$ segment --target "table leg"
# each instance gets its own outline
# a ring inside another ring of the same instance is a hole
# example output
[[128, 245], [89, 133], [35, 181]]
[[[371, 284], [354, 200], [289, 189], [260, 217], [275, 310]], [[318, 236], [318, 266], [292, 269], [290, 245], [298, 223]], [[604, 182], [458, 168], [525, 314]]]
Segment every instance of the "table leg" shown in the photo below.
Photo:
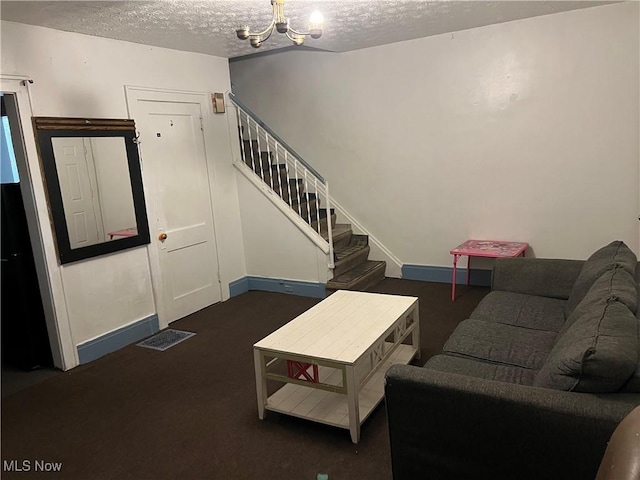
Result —
[[359, 399], [358, 400], [359, 390], [356, 377], [355, 376], [354, 366], [352, 365], [346, 367], [346, 376], [347, 396], [349, 415], [349, 423], [351, 438], [353, 443], [356, 444], [359, 442], [360, 434]]
[[420, 347], [420, 340], [419, 317], [419, 307], [417, 303], [415, 309], [412, 315], [413, 315], [414, 325], [414, 329], [412, 333], [412, 345], [416, 350], [416, 354], [415, 358], [419, 360], [421, 356]]
[[455, 254], [453, 256], [453, 272], [452, 287], [452, 291], [451, 300], [454, 301], [455, 299], [456, 282], [457, 270], [457, 262], [460, 256]]
[[265, 418], [266, 411], [265, 407], [267, 399], [267, 387], [266, 380], [263, 375], [263, 367], [264, 369], [263, 358], [259, 349], [254, 349], [254, 363], [256, 383], [258, 414], [261, 420]]
[[466, 279], [466, 285], [469, 286], [469, 282], [471, 266], [471, 255], [469, 255], [468, 258], [467, 266]]

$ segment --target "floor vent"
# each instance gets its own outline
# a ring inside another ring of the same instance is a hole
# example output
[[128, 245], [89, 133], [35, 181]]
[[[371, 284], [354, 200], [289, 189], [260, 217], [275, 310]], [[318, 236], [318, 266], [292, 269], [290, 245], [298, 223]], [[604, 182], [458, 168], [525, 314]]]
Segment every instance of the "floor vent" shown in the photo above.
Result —
[[171, 329], [167, 329], [137, 344], [139, 346], [156, 350], [163, 351], [195, 335], [195, 333]]

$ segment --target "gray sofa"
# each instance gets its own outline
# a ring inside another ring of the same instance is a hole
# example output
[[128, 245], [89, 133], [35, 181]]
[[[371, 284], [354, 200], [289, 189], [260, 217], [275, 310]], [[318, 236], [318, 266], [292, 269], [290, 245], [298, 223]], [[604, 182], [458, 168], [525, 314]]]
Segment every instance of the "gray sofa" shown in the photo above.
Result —
[[594, 479], [609, 439], [618, 423], [640, 402], [639, 334], [640, 313], [638, 309], [640, 270], [636, 256], [623, 242], [616, 241], [599, 249], [585, 261], [528, 258], [498, 259], [494, 265], [491, 291], [480, 303], [469, 318], [458, 325], [444, 346], [442, 353], [429, 359], [424, 366], [398, 365], [391, 367], [386, 374], [385, 394], [394, 479], [514, 479]]

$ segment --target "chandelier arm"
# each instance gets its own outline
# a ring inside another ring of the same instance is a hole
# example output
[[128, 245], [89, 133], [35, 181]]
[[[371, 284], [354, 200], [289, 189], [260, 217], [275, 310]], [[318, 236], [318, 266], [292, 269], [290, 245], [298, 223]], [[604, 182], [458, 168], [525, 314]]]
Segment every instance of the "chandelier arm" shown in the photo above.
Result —
[[[296, 41], [296, 36], [298, 37], [299, 38], [304, 38], [304, 36], [303, 35], [299, 35], [295, 33], [293, 35], [289, 32], [286, 32], [286, 37], [290, 39], [290, 40], [295, 42]], [[295, 37], [294, 35], [296, 35]]]
[[290, 31], [295, 34], [298, 35], [302, 36], [306, 36], [310, 35], [310, 32], [301, 32], [294, 29], [290, 27], [289, 26], [289, 31]]
[[300, 35], [297, 35], [293, 36], [288, 31], [285, 35], [297, 46], [301, 46], [304, 42], [305, 37]]
[[269, 31], [267, 36], [263, 38], [262, 39], [262, 43], [263, 43], [269, 39], [275, 29], [275, 28], [272, 27], [270, 31]]
[[261, 36], [273, 30], [275, 26], [275, 20], [272, 20], [268, 27], [267, 27], [262, 31], [258, 33], [254, 33], [250, 32], [250, 35], [254, 36]]

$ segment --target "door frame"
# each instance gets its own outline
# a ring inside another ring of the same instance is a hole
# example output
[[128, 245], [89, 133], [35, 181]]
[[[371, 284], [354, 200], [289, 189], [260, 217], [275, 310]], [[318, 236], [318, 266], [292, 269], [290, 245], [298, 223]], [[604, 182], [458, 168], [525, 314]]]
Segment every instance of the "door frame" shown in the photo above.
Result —
[[20, 137], [20, 142], [14, 142], [14, 147], [24, 205], [37, 275], [54, 366], [63, 370], [67, 370], [79, 364], [78, 356], [73, 339], [64, 293], [62, 274], [58, 261], [54, 236], [48, 212], [48, 206], [31, 117], [33, 116], [33, 105], [28, 85], [33, 81], [27, 76], [1, 74], [0, 79], [0, 92], [15, 95], [17, 107], [17, 118], [20, 125], [19, 131], [11, 133], [13, 138]]
[[[213, 241], [215, 245], [216, 259], [218, 267], [217, 278], [220, 291], [220, 298], [224, 299], [220, 269], [219, 247], [220, 243], [216, 226], [216, 216], [212, 186], [215, 185], [215, 174], [210, 152], [215, 151], [207, 132], [211, 131], [209, 125], [209, 116], [212, 112], [212, 107], [209, 100], [211, 95], [206, 92], [197, 92], [125, 85], [125, 96], [129, 118], [135, 121], [138, 110], [138, 101], [177, 103], [192, 103], [199, 104], [202, 117], [204, 152], [207, 170], [208, 189], [212, 220]], [[154, 301], [158, 315], [160, 329], [166, 328], [169, 324], [164, 302], [164, 286], [160, 258], [160, 250], [156, 239], [158, 232], [155, 225], [156, 216], [154, 197], [155, 191], [149, 189], [149, 185], [145, 180], [144, 159], [141, 153], [140, 157], [147, 212], [151, 236], [151, 241], [147, 249], [150, 267]]]

